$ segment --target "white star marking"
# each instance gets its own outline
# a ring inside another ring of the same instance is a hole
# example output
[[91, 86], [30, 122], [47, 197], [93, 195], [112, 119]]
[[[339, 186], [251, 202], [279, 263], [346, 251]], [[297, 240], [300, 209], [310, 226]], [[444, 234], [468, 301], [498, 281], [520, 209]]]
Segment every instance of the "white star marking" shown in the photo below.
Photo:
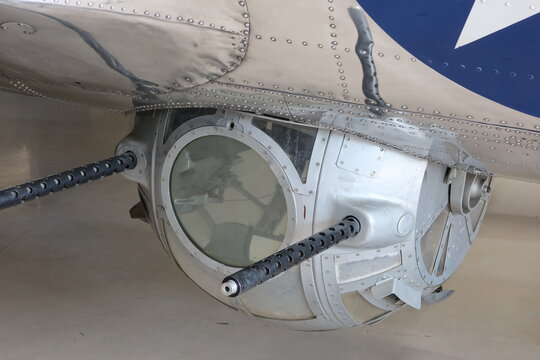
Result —
[[471, 10], [455, 47], [456, 49], [462, 46], [466, 45], [526, 19], [540, 13], [540, 0], [515, 0], [511, 1], [497, 0], [476, 0]]

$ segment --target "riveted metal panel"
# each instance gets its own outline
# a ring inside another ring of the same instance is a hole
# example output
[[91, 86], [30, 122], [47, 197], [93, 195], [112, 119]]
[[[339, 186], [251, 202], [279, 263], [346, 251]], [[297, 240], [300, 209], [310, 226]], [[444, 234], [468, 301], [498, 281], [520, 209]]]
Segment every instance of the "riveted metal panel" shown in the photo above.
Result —
[[384, 154], [385, 150], [383, 146], [379, 148], [371, 146], [366, 146], [366, 144], [359, 142], [352, 142], [350, 136], [345, 136], [337, 162], [337, 166], [345, 170], [359, 174], [364, 176], [375, 177], [379, 170], [383, 166]]
[[[1, 46], [0, 62], [7, 73], [13, 78], [32, 86], [32, 90], [51, 98], [61, 98], [115, 108], [125, 104], [121, 97], [129, 99], [146, 98], [157, 100], [155, 95], [200, 85], [231, 71], [240, 64], [246, 51], [249, 22], [246, 6], [236, 1], [222, 1], [204, 0], [195, 2], [160, 1], [152, 4], [141, 1], [125, 1], [117, 5], [97, 2], [69, 2], [46, 1], [0, 2]], [[18, 28], [30, 27], [32, 31], [20, 31], [12, 30], [11, 22], [19, 24]], [[110, 101], [97, 97], [92, 98], [92, 94], [109, 94]]]
[[[352, 0], [245, 1], [227, 0], [181, 1], [161, 0], [150, 3], [134, 0], [113, 4], [103, 1], [11, 1], [3, 0], [0, 24], [7, 23], [0, 31], [0, 42], [5, 50], [0, 57], [1, 69], [9, 78], [14, 90], [35, 96], [94, 104], [119, 111], [137, 111], [174, 107], [213, 107], [269, 114], [330, 130], [339, 130], [446, 166], [473, 165], [470, 170], [536, 180], [540, 179], [540, 125], [537, 118], [505, 107], [457, 85], [418, 60], [393, 39]], [[102, 47], [97, 51], [82, 34], [89, 35]]]

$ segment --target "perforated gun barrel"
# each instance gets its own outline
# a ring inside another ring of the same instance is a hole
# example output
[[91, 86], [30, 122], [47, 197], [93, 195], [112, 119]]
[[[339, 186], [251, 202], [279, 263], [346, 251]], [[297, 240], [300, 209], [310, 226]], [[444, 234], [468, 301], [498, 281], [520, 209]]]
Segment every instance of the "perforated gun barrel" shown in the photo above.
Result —
[[225, 278], [222, 283], [221, 290], [224, 295], [231, 297], [237, 296], [288, 270], [306, 260], [310, 258], [352, 236], [356, 236], [361, 231], [361, 225], [358, 219], [352, 216], [347, 216], [340, 222], [316, 234], [298, 242], [263, 259]]

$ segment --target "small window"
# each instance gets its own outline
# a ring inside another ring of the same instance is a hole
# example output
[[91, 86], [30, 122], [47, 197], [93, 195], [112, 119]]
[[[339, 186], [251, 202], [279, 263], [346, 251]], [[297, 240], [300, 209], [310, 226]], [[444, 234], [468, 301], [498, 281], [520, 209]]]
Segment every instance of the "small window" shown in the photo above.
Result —
[[265, 120], [267, 119], [252, 119], [253, 125], [264, 132], [280, 145], [292, 162], [304, 184], [307, 180], [309, 166], [318, 130], [314, 128], [286, 124]]
[[164, 144], [168, 139], [173, 131], [188, 121], [195, 118], [207, 115], [213, 115], [217, 113], [217, 109], [211, 108], [182, 108], [178, 109], [175, 109], [171, 114], [167, 122], [164, 133], [163, 142]]

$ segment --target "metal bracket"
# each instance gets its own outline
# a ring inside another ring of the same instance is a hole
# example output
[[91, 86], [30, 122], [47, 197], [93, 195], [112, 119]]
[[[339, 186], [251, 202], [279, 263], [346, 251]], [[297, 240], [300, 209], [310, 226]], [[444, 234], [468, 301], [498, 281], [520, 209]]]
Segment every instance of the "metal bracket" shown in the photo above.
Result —
[[422, 299], [421, 292], [409, 286], [403, 282], [394, 278], [390, 278], [382, 281], [378, 283], [371, 288], [371, 292], [376, 299], [381, 299], [388, 296], [393, 295], [397, 296], [397, 297], [408, 305], [417, 309], [421, 309], [421, 301]]

